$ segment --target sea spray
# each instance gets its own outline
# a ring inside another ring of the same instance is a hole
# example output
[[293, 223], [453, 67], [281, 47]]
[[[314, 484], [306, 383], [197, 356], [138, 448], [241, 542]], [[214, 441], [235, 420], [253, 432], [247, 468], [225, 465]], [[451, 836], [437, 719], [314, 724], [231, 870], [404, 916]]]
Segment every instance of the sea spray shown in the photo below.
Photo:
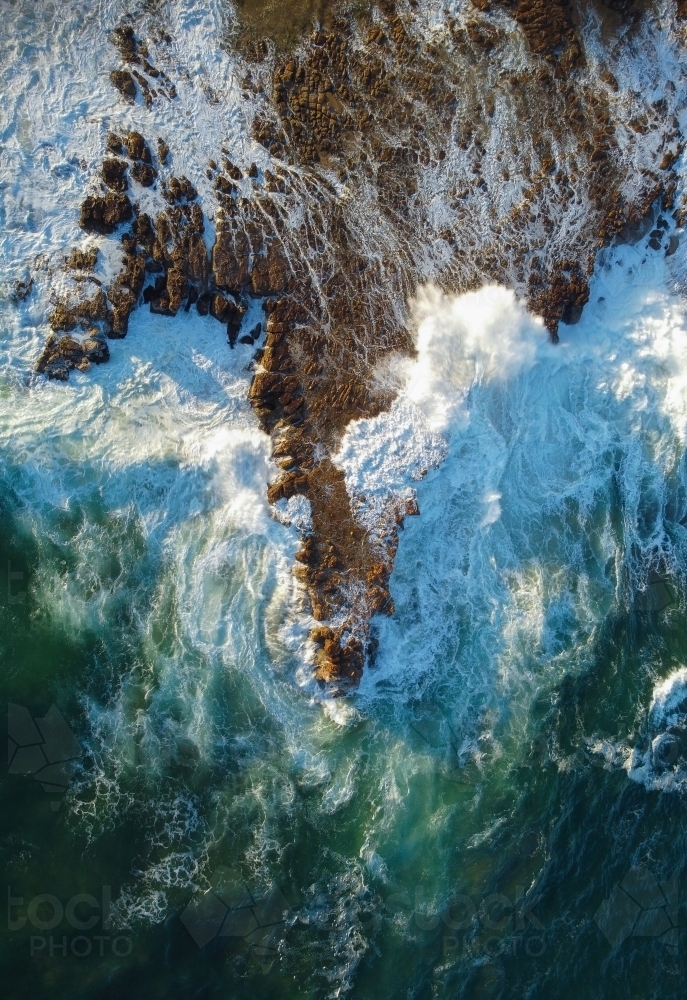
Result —
[[351, 493], [369, 498], [359, 516], [372, 519], [374, 501], [414, 485], [422, 517], [406, 523], [391, 584], [398, 613], [392, 621], [379, 618], [380, 660], [363, 690], [404, 690], [409, 698], [428, 669], [437, 684], [455, 676], [465, 691], [474, 683], [490, 701], [498, 689], [518, 704], [517, 690], [555, 683], [565, 671], [582, 669], [599, 621], [645, 588], [652, 568], [678, 574], [684, 559], [684, 539], [674, 526], [684, 514], [684, 465], [680, 459], [687, 418], [684, 311], [661, 289], [663, 265], [648, 259], [642, 248], [619, 247], [602, 254], [592, 288], [593, 300], [578, 327], [563, 328], [559, 346], [547, 344], [540, 325], [503, 289], [488, 288], [457, 298], [431, 290], [421, 293], [415, 307], [418, 359], [404, 364], [402, 389], [389, 414], [351, 424], [337, 459], [344, 468]]

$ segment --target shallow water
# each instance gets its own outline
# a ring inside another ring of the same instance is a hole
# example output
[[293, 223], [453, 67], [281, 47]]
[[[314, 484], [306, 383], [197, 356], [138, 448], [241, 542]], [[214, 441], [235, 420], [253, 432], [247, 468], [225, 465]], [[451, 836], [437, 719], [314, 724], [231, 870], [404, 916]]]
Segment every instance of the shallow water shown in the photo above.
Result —
[[[303, 644], [310, 620], [291, 574], [298, 530], [275, 521], [265, 500], [270, 451], [247, 403], [251, 349], [229, 350], [218, 323], [187, 314], [169, 320], [138, 311], [108, 364], [63, 384], [45, 383], [30, 371], [45, 336], [52, 267], [77, 239], [77, 207], [108, 128], [146, 113], [115, 104], [103, 69], [114, 8], [15, 4], [0, 55], [9, 99], [2, 117], [3, 291], [0, 303], [0, 644], [10, 735], [67, 764], [44, 782], [10, 764], [2, 779], [2, 846], [9, 897], [0, 964], [7, 997], [333, 997], [676, 997], [682, 994], [684, 912], [677, 902], [685, 858], [683, 796], [686, 776], [687, 318], [679, 284], [681, 253], [668, 260], [641, 243], [602, 252], [583, 319], [554, 345], [506, 289], [488, 288], [454, 299], [427, 285], [412, 306], [419, 356], [388, 374], [401, 388], [391, 413], [350, 426], [339, 455], [352, 494], [364, 494], [363, 519], [392, 491], [416, 490], [422, 516], [407, 519], [390, 585], [397, 613], [375, 623], [379, 655], [354, 697], [324, 703], [312, 683]], [[226, 137], [243, 143], [240, 94], [229, 55], [207, 39], [223, 30], [223, 11], [187, 3], [165, 13], [176, 34], [170, 57], [189, 74], [176, 107], [154, 112], [190, 166], [202, 164]], [[8, 291], [29, 266], [38, 274], [35, 293], [18, 307]], [[40, 723], [55, 705], [65, 724], [33, 733], [22, 709]], [[201, 78], [223, 96], [224, 117], [191, 84]]]

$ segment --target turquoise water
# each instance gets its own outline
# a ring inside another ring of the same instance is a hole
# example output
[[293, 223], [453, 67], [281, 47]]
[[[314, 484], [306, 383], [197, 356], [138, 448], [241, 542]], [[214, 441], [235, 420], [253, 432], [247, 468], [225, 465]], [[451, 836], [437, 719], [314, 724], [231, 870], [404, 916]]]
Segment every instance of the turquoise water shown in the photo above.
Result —
[[[505, 289], [487, 289], [458, 298], [425, 288], [411, 310], [420, 348], [391, 413], [351, 428], [339, 458], [352, 487], [373, 497], [416, 488], [421, 514], [405, 523], [391, 584], [396, 614], [374, 622], [379, 652], [355, 695], [328, 702], [312, 680], [307, 645], [308, 609], [291, 573], [299, 531], [274, 520], [264, 496], [275, 466], [247, 403], [251, 348], [229, 349], [218, 323], [187, 313], [172, 320], [138, 311], [108, 364], [55, 385], [34, 375], [61, 255], [81, 237], [75, 223], [85, 184], [97, 168], [109, 127], [154, 128], [175, 140], [181, 167], [195, 179], [226, 137], [240, 144], [242, 120], [200, 100], [180, 71], [179, 106], [151, 112], [117, 106], [102, 74], [111, 53], [102, 26], [114, 18], [113, 3], [93, 8], [75, 1], [61, 18], [50, 5], [18, 5], [0, 49], [8, 102], [0, 111], [2, 187], [0, 339], [0, 703], [8, 706], [9, 756], [0, 781], [2, 853], [8, 900], [0, 957], [2, 996], [73, 1000], [142, 997], [446, 998], [670, 998], [684, 993], [684, 797], [687, 786], [687, 642], [685, 638], [687, 530], [687, 323], [681, 286], [683, 247], [669, 260], [642, 242], [600, 253], [588, 306], [578, 327], [562, 328], [558, 347]], [[210, 50], [215, 5], [176, 4], [174, 30], [188, 48], [188, 66], [218, 89], [228, 77], [227, 56]], [[13, 302], [10, 288], [29, 270], [36, 287], [25, 303]], [[243, 100], [237, 83], [225, 99]]]

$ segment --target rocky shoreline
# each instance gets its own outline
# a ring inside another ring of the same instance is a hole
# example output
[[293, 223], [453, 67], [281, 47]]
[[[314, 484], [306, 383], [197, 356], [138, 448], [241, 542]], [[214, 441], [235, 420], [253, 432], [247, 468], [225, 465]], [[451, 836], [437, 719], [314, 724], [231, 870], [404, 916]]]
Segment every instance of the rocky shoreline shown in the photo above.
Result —
[[[258, 344], [249, 398], [281, 473], [267, 493], [272, 505], [303, 495], [310, 503], [313, 527], [304, 535], [295, 571], [308, 593], [314, 619], [315, 677], [337, 694], [357, 684], [375, 647], [372, 616], [394, 612], [388, 585], [404, 517], [420, 513], [413, 499], [389, 497], [382, 524], [372, 537], [355, 514], [363, 499], [348, 496], [343, 473], [333, 461], [349, 421], [377, 415], [395, 398], [378, 374], [385, 358], [414, 351], [405, 305], [423, 280], [457, 293], [494, 281], [514, 288], [557, 340], [559, 323], [580, 319], [599, 247], [637, 234], [654, 209], [680, 217], [674, 168], [684, 146], [669, 100], [653, 102], [626, 93], [613, 68], [632, 33], [641, 30], [645, 3], [597, 3], [608, 31], [606, 66], [589, 64], [582, 34], [583, 5], [562, 0], [471, 0], [456, 18], [445, 17], [442, 33], [428, 32], [419, 3], [382, 0], [368, 10], [333, 14], [286, 55], [266, 44], [244, 59], [246, 93], [257, 109], [253, 118], [254, 161], [236, 163], [225, 148], [204, 167], [215, 193], [212, 206], [202, 202], [192, 179], [173, 173], [174, 154], [163, 137], [108, 134], [98, 186], [81, 204], [80, 226], [90, 239], [64, 262], [68, 285], [50, 316], [51, 333], [36, 368], [56, 380], [109, 359], [108, 339], [125, 338], [130, 314], [143, 303], [164, 316], [194, 308], [225, 326], [228, 344]], [[177, 89], [150, 54], [166, 37], [145, 40], [133, 24], [120, 25], [111, 36], [121, 62], [109, 75], [123, 102], [174, 101]], [[107, 287], [93, 274], [100, 242], [117, 240], [122, 266]], [[250, 298], [262, 300], [264, 320], [248, 330], [244, 322]], [[137, 204], [143, 188], [154, 194], [159, 211], [145, 213]], [[211, 212], [215, 236], [211, 249], [206, 243], [206, 223]]]

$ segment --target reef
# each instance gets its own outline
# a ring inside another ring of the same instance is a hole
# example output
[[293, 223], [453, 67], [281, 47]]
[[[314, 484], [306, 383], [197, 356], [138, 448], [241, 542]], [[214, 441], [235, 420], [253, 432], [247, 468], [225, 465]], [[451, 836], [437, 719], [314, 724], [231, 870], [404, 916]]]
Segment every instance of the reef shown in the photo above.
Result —
[[[557, 341], [559, 323], [575, 323], [582, 315], [598, 250], [615, 240], [634, 240], [656, 211], [676, 212], [674, 166], [684, 147], [667, 100], [650, 103], [623, 90], [612, 67], [633, 33], [641, 30], [644, 5], [630, 2], [597, 3], [607, 39], [607, 64], [591, 66], [585, 51], [582, 4], [559, 0], [474, 0], [430, 33], [417, 3], [384, 1], [349, 12], [331, 12], [290, 51], [266, 44], [243, 56], [245, 95], [252, 109], [253, 157], [241, 162], [225, 147], [206, 166], [214, 197], [201, 202], [193, 179], [173, 173], [174, 153], [163, 136], [155, 144], [138, 132], [107, 136], [97, 190], [84, 199], [79, 222], [84, 232], [119, 242], [121, 265], [115, 278], [102, 287], [94, 272], [97, 248], [75, 248], [65, 268], [76, 273], [73, 295], [59, 298], [49, 320], [53, 331], [37, 368], [56, 379], [108, 359], [106, 339], [125, 337], [130, 313], [142, 303], [167, 316], [193, 308], [223, 324], [229, 345], [256, 345], [249, 399], [260, 425], [270, 437], [278, 474], [267, 495], [276, 506], [302, 495], [311, 503], [312, 528], [304, 534], [295, 571], [307, 592], [316, 626], [311, 631], [317, 680], [339, 693], [358, 682], [375, 648], [373, 616], [394, 613], [389, 583], [404, 517], [420, 513], [413, 497], [389, 497], [377, 531], [370, 533], [357, 514], [365, 499], [350, 496], [335, 457], [350, 421], [377, 415], [391, 405], [395, 392], [379, 374], [389, 357], [414, 353], [406, 306], [420, 283], [430, 280], [454, 294], [494, 281], [514, 288]], [[145, 42], [128, 23], [112, 34], [121, 65], [112, 70], [111, 81], [124, 101], [174, 100], [177, 88], [151, 61], [151, 49], [169, 42], [163, 31]], [[250, 298], [262, 300], [264, 320], [248, 331], [244, 320]], [[155, 214], [138, 208], [144, 188], [155, 198]], [[206, 243], [210, 214], [215, 228], [212, 247]]]

